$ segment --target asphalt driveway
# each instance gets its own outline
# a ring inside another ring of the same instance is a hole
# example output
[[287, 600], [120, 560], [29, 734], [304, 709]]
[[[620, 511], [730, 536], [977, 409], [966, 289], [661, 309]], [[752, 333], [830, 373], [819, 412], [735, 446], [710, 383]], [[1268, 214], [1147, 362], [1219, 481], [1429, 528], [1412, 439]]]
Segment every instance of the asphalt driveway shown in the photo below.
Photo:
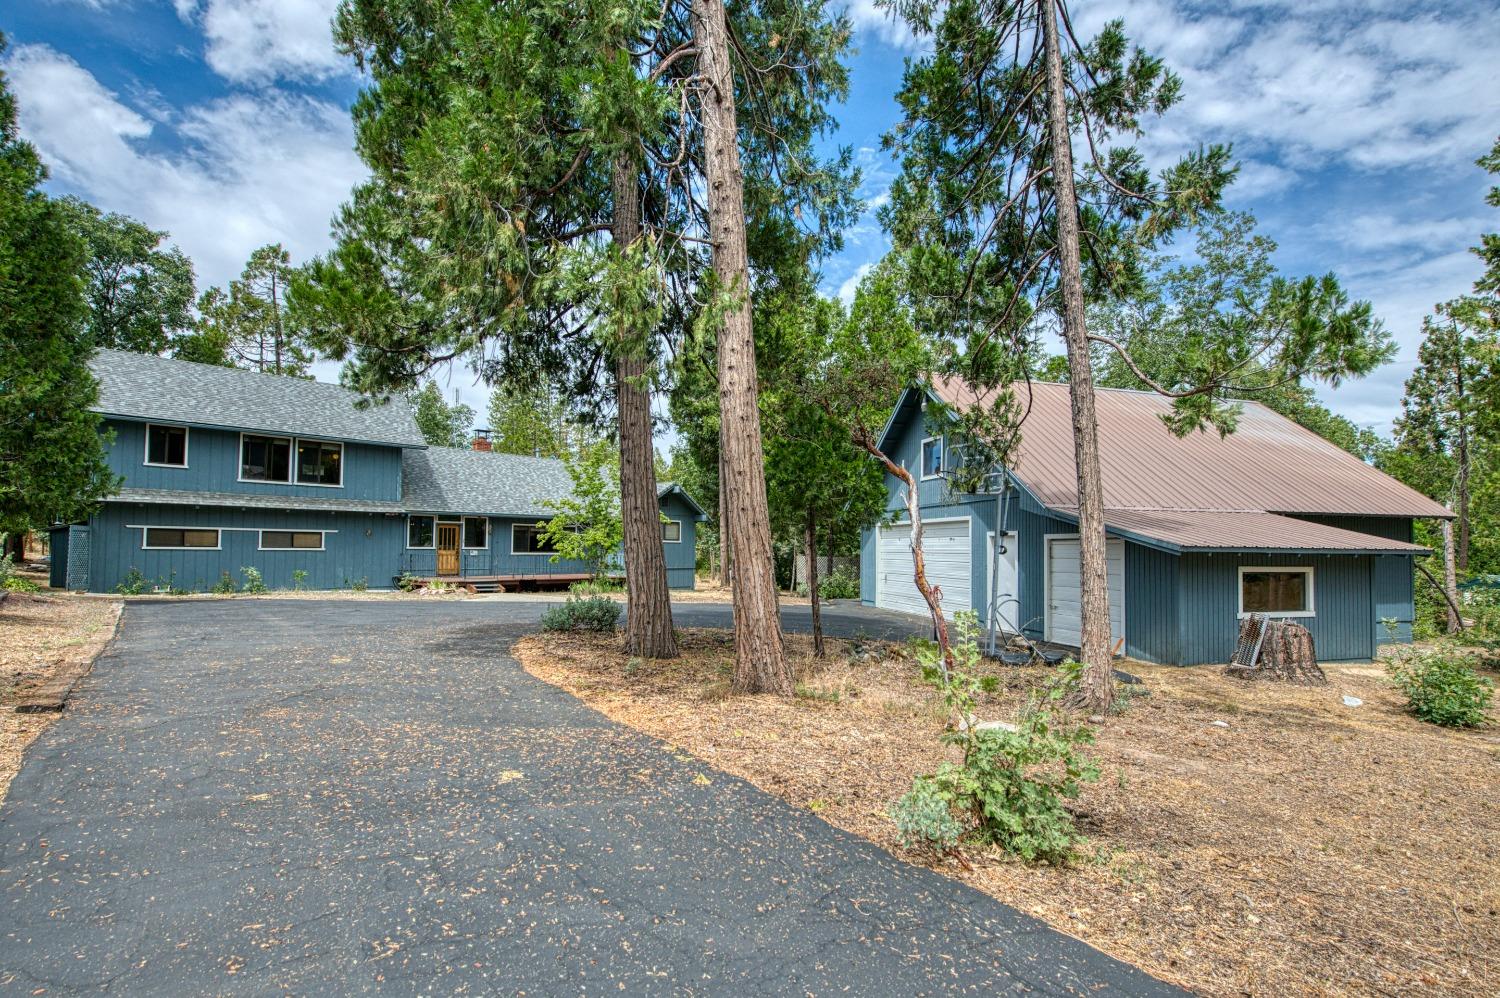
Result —
[[[0, 813], [0, 991], [7, 993], [350, 993], [703, 994], [1166, 993], [1157, 981], [966, 887], [905, 863], [758, 790], [620, 727], [525, 673], [505, 652], [544, 607], [522, 602], [372, 602], [291, 600], [140, 604], [127, 607], [121, 632], [63, 718], [35, 744]], [[830, 627], [874, 634], [913, 623], [843, 607]], [[727, 623], [727, 608], [682, 606], [682, 624]]]

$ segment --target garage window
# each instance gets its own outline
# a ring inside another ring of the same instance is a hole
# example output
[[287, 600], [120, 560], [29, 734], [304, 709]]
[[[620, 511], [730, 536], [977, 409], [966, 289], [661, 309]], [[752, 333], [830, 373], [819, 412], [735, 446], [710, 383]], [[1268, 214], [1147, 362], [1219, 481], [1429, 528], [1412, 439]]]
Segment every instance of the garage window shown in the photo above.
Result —
[[926, 479], [939, 477], [944, 469], [944, 438], [939, 436], [922, 440], [921, 466], [921, 478]]
[[1239, 568], [1239, 616], [1257, 613], [1283, 617], [1309, 617], [1314, 615], [1314, 575], [1312, 567], [1243, 567]]

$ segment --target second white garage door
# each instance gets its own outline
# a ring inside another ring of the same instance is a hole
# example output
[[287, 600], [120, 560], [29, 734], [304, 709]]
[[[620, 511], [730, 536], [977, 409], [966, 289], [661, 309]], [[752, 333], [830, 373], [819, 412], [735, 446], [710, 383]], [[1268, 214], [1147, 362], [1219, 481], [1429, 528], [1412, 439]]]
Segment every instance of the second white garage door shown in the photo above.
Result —
[[[925, 522], [923, 533], [924, 559], [928, 583], [942, 589], [942, 609], [947, 617], [972, 607], [972, 593], [970, 519]], [[915, 584], [910, 542], [910, 525], [896, 525], [879, 528], [877, 549], [876, 605], [883, 608], [921, 614], [929, 613], [928, 608]]]
[[[1046, 637], [1051, 642], [1077, 647], [1081, 639], [1081, 600], [1080, 541], [1075, 537], [1053, 537], [1047, 539], [1047, 604]], [[1124, 635], [1124, 541], [1116, 539], [1107, 540], [1107, 554], [1111, 649]]]

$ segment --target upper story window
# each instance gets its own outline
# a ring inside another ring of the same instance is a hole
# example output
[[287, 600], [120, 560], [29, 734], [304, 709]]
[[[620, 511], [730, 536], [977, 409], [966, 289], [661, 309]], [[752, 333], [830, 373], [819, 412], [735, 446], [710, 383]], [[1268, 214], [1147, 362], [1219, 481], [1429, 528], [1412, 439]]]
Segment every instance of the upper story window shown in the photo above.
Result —
[[183, 468], [187, 467], [187, 440], [188, 432], [187, 427], [146, 424], [146, 442], [145, 461], [146, 465]]
[[663, 542], [672, 543], [679, 543], [682, 539], [682, 525], [681, 521], [675, 520], [667, 520], [662, 522], [662, 538]]
[[1314, 572], [1312, 567], [1280, 566], [1276, 567], [1241, 567], [1239, 571], [1240, 593], [1240, 617], [1255, 613], [1283, 617], [1309, 617], [1314, 615], [1313, 587]]
[[944, 461], [944, 438], [942, 436], [923, 439], [921, 446], [921, 477], [925, 479], [939, 477], [945, 468]]
[[290, 438], [269, 437], [245, 434], [241, 438], [241, 455], [240, 480], [280, 483], [290, 483], [292, 442]]
[[342, 484], [341, 473], [343, 444], [318, 441], [299, 440], [297, 444], [297, 483], [302, 484], [337, 486]]

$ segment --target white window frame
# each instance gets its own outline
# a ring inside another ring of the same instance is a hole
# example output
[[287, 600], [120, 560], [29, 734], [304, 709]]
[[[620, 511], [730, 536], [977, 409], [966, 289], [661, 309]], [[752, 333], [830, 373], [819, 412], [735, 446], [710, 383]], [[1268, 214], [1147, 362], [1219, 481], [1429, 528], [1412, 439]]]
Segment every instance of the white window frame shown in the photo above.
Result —
[[[155, 467], [175, 469], [185, 469], [189, 467], [190, 428], [184, 425], [176, 424], [146, 422], [143, 446], [143, 465], [149, 467]], [[150, 461], [150, 443], [151, 431], [153, 427], [182, 430], [184, 434], [184, 447], [183, 464], [174, 464]]]
[[526, 528], [539, 530], [534, 523], [512, 522], [511, 527], [511, 555], [522, 557], [530, 556], [551, 558], [559, 552], [553, 551], [542, 552], [526, 551], [520, 551], [516, 549], [516, 530]]
[[[343, 441], [312, 437], [296, 437], [293, 441], [291, 457], [291, 484], [306, 487], [337, 488], [343, 488], [346, 478], [345, 445]], [[338, 463], [340, 471], [340, 481], [336, 484], [298, 481], [298, 447], [304, 443], [337, 446], [339, 452]]]
[[684, 538], [683, 529], [683, 522], [679, 519], [668, 518], [662, 522], [663, 529], [669, 525], [675, 525], [677, 528], [677, 537], [675, 539], [668, 539], [664, 534], [662, 539], [663, 543], [683, 543]]
[[[337, 531], [332, 530], [285, 528], [257, 528], [257, 550], [262, 551], [285, 552], [320, 552], [326, 550], [326, 535]], [[278, 547], [265, 547], [262, 535], [267, 532], [286, 533], [317, 533], [320, 537], [320, 542], [318, 548]]]
[[[1237, 570], [1237, 597], [1238, 619], [1245, 619], [1253, 613], [1257, 613], [1267, 617], [1282, 618], [1310, 618], [1316, 616], [1315, 593], [1315, 567], [1299, 565], [1276, 565], [1264, 566], [1240, 565]], [[1246, 611], [1244, 607], [1244, 576], [1248, 573], [1291, 573], [1296, 572], [1305, 574], [1306, 609], [1298, 611]]]
[[[142, 531], [141, 540], [141, 550], [194, 551], [217, 551], [222, 550], [223, 528], [214, 527], [149, 524], [139, 526]], [[148, 543], [149, 531], [153, 529], [159, 530], [212, 531], [216, 536], [216, 543], [212, 547], [206, 546], [175, 546], [153, 545]]]
[[[946, 467], [946, 443], [943, 435], [937, 435], [922, 439], [919, 449], [919, 461], [920, 481], [926, 481], [941, 478]], [[935, 441], [938, 443], [940, 448], [939, 469], [936, 474], [926, 474], [925, 452], [927, 444]]]
[[[484, 551], [490, 549], [491, 539], [491, 529], [490, 518], [486, 516], [463, 516], [460, 521], [460, 549], [468, 551]], [[467, 533], [467, 526], [470, 521], [482, 521], [485, 525], [485, 544], [481, 546], [471, 546], [466, 543]]]
[[[436, 546], [438, 516], [428, 514], [408, 514], [406, 526], [405, 549], [410, 550], [435, 550]], [[412, 546], [410, 542], [411, 537], [410, 526], [413, 519], [427, 519], [433, 522], [431, 532], [432, 542], [427, 545]]]

